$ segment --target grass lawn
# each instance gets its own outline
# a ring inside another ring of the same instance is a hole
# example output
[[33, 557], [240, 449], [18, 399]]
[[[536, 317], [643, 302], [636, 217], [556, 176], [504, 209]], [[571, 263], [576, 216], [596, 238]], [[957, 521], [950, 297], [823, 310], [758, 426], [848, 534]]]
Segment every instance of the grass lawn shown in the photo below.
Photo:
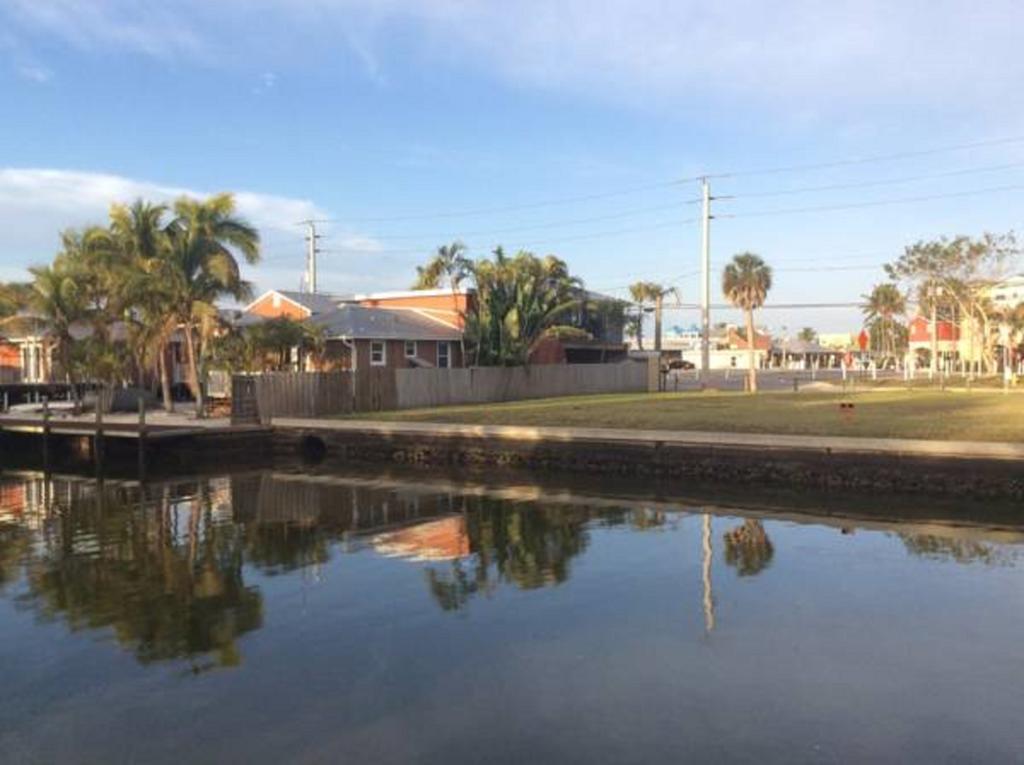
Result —
[[[599, 395], [380, 413], [373, 418], [390, 421], [651, 429], [721, 431], [763, 433], [999, 441], [1024, 441], [1024, 394], [980, 391], [937, 391], [874, 389], [847, 395], [836, 393], [764, 393], [754, 396], [738, 393], [706, 392]], [[853, 402], [853, 411], [840, 409], [840, 402]]]

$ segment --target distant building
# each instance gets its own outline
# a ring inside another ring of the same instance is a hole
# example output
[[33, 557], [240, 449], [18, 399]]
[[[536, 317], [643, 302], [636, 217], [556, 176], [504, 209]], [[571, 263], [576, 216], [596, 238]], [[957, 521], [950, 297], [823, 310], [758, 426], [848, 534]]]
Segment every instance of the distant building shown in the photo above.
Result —
[[858, 351], [859, 349], [857, 333], [819, 333], [817, 340], [818, 344], [825, 349], [844, 352], [849, 351]]
[[983, 294], [988, 297], [998, 309], [1014, 308], [1024, 302], [1024, 274], [1018, 274], [1005, 279], [984, 289]]

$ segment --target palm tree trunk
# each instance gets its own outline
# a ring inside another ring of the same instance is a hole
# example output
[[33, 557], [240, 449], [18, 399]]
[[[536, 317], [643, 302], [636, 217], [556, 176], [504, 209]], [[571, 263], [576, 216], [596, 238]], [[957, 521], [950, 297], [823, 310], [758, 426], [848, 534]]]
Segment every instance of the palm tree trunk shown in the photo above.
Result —
[[185, 329], [186, 344], [188, 355], [190, 384], [196, 405], [196, 413], [198, 417], [203, 417], [204, 411], [204, 405], [203, 394], [199, 379], [198, 366], [198, 362], [195, 345], [194, 331], [192, 325], [186, 324]]
[[755, 360], [753, 312], [750, 308], [745, 311], [745, 318], [748, 349], [748, 389], [750, 393], [756, 393], [757, 387]]
[[170, 374], [167, 362], [167, 355], [168, 349], [166, 344], [161, 344], [158, 353], [158, 363], [160, 382], [164, 410], [169, 413], [173, 412], [173, 403], [171, 397], [171, 389]]
[[654, 350], [660, 352], [662, 345], [662, 324], [663, 302], [663, 296], [659, 294], [656, 298], [655, 309], [655, 336], [654, 341], [655, 345]]

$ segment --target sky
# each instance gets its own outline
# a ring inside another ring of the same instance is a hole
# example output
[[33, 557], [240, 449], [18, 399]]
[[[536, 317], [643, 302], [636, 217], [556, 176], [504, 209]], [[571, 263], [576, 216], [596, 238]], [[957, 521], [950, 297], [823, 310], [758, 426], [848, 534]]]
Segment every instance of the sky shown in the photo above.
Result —
[[[783, 307], [795, 304], [853, 304], [884, 276], [880, 267], [917, 239], [1020, 229], [1024, 220], [1024, 59], [1018, 48], [1024, 5], [1011, 1], [814, 1], [558, 0], [51, 0], [0, 0], [0, 279], [19, 279], [55, 254], [60, 230], [103, 221], [110, 203], [231, 191], [263, 237], [263, 262], [246, 273], [258, 288], [298, 288], [304, 265], [303, 219], [321, 218], [320, 288], [338, 294], [407, 287], [436, 246], [459, 238], [481, 257], [497, 245], [559, 255], [593, 289], [620, 295], [638, 278], [676, 286], [684, 307], [670, 310], [667, 325], [690, 326], [698, 318], [700, 246], [698, 175], [712, 177], [712, 300], [721, 304], [720, 269], [735, 252], [756, 251], [774, 268], [775, 281], [760, 322], [781, 333], [811, 325], [822, 331], [857, 331], [862, 320], [856, 307]], [[712, 321], [736, 321], [735, 312], [716, 308]]]

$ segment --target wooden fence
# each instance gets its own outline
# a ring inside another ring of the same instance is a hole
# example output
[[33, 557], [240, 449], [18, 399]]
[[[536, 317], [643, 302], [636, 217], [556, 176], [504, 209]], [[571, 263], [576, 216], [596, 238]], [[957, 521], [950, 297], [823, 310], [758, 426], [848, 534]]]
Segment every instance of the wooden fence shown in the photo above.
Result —
[[396, 408], [403, 409], [477, 403], [487, 403], [562, 396], [625, 392], [640, 392], [657, 389], [657, 372], [652, 376], [648, 363], [628, 361], [614, 364], [538, 365], [519, 367], [488, 367], [461, 369], [396, 369]]
[[232, 380], [232, 420], [237, 423], [250, 422], [269, 423], [272, 417], [317, 418], [349, 414], [353, 412], [370, 412], [397, 409], [395, 370], [384, 368], [368, 368], [353, 373], [347, 371], [302, 373], [274, 372], [257, 375], [235, 375]]
[[546, 397], [657, 390], [658, 378], [656, 365], [631, 361], [615, 364], [544, 365], [508, 368], [436, 369], [404, 369], [370, 368], [349, 372], [295, 373], [279, 372], [256, 375], [236, 375], [232, 381], [232, 418], [234, 422], [269, 422], [274, 417], [320, 418], [361, 412], [520, 400]]

